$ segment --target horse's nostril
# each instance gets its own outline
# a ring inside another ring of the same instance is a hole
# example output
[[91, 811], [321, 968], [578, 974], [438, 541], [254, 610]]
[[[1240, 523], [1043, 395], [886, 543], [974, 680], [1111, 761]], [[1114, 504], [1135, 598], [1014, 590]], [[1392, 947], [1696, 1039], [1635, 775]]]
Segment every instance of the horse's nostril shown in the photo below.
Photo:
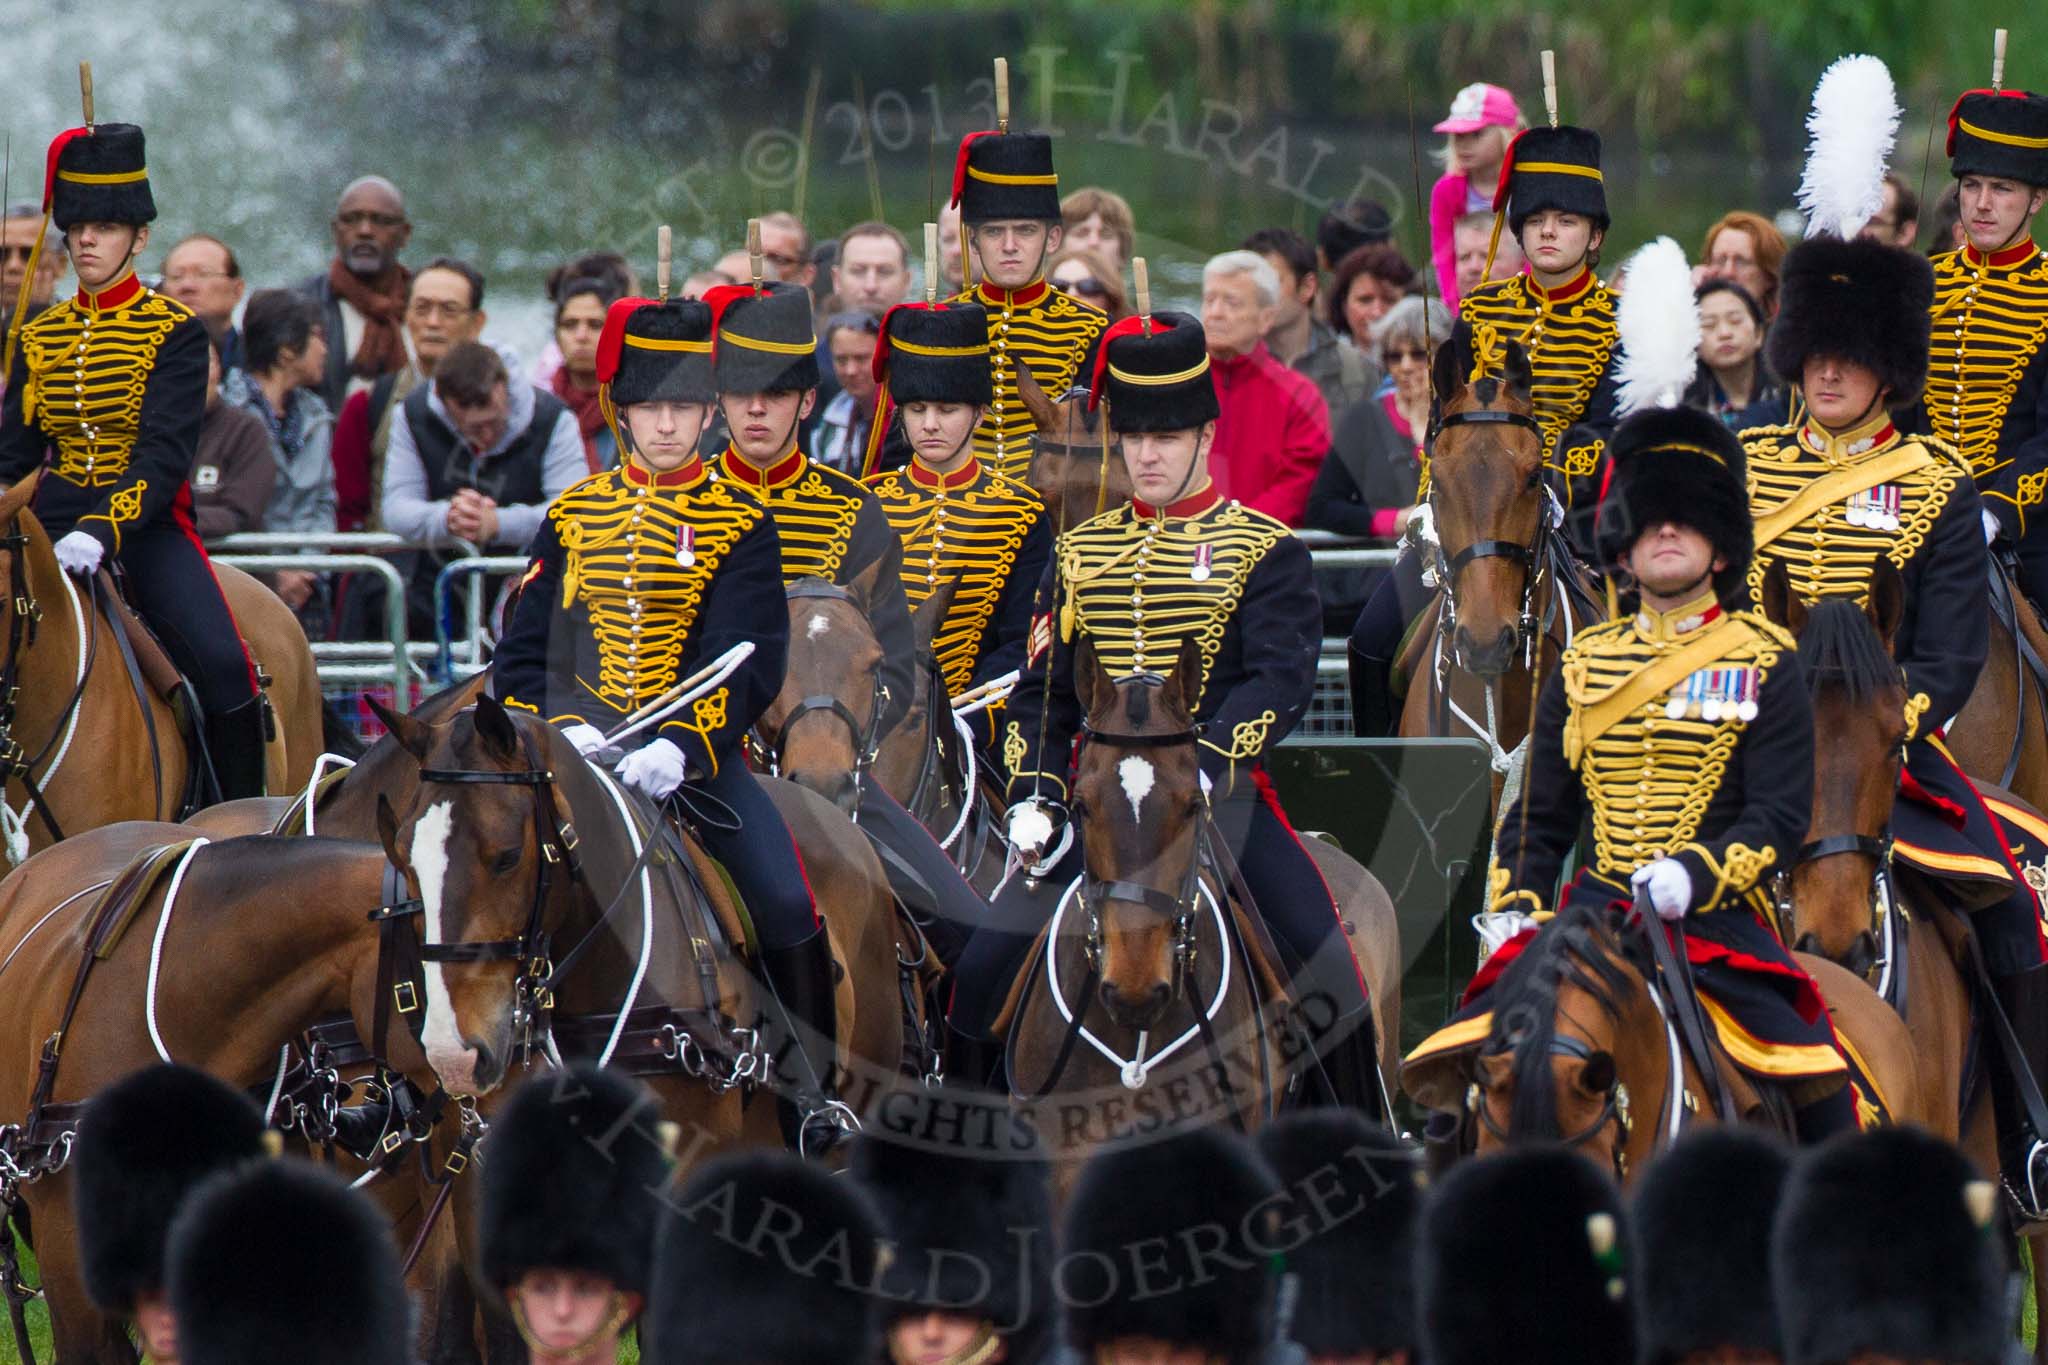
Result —
[[473, 1070], [473, 1077], [479, 1088], [488, 1088], [494, 1086], [501, 1077], [498, 1060], [492, 1048], [487, 1044], [479, 1042], [472, 1044], [475, 1055]]
[[1821, 955], [1817, 941], [1812, 933], [1807, 933], [1798, 936], [1793, 946], [1795, 951], [1812, 955]]

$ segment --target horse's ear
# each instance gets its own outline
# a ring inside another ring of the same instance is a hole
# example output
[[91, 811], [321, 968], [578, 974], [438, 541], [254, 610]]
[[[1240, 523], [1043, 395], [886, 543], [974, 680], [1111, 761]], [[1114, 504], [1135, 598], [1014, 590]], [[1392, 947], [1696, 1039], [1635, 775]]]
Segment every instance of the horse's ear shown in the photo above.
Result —
[[1759, 608], [1767, 619], [1787, 629], [1796, 636], [1803, 629], [1807, 611], [1802, 600], [1792, 591], [1788, 571], [1783, 560], [1774, 559], [1764, 573], [1759, 593]]
[[1432, 364], [1432, 393], [1439, 410], [1464, 389], [1459, 361], [1458, 330], [1454, 329], [1453, 334], [1438, 346]]
[[486, 692], [479, 695], [473, 709], [473, 721], [477, 735], [500, 756], [509, 758], [518, 754], [520, 750], [519, 736], [510, 715], [503, 706]]
[[1193, 638], [1183, 640], [1177, 660], [1166, 686], [1166, 700], [1182, 714], [1192, 715], [1195, 701], [1200, 693], [1204, 670], [1204, 663], [1199, 646]]
[[864, 615], [872, 615], [872, 607], [877, 597], [883, 571], [887, 563], [887, 556], [876, 558], [866, 569], [850, 578], [843, 586], [852, 597], [855, 604]]
[[1866, 611], [1889, 653], [1904, 615], [1904, 587], [1901, 575], [1888, 558], [1878, 555], [1873, 558], [1870, 594]]
[[406, 865], [399, 848], [399, 833], [397, 817], [388, 797], [380, 793], [377, 799], [376, 814], [376, 825], [379, 839], [388, 861], [401, 869]]
[[938, 629], [944, 622], [956, 597], [961, 581], [961, 574], [956, 574], [941, 583], [912, 612], [915, 639], [919, 650], [930, 650]]
[[431, 745], [430, 726], [405, 713], [388, 708], [366, 692], [362, 698], [377, 718], [402, 748], [418, 761], [424, 761]]
[[41, 470], [37, 470], [19, 480], [0, 494], [0, 521], [10, 520], [30, 503], [39, 484]]
[[1505, 347], [1504, 375], [1510, 395], [1523, 402], [1531, 401], [1533, 390], [1533, 371], [1531, 358], [1528, 350], [1520, 341], [1508, 340]]

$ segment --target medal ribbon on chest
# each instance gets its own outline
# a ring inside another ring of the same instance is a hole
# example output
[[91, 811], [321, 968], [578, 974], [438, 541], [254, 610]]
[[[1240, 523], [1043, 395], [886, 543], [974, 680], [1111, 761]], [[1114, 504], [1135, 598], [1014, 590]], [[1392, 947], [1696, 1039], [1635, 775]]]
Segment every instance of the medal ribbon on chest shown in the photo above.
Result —
[[1212, 575], [1213, 550], [1209, 544], [1204, 543], [1196, 546], [1189, 577], [1196, 582], [1206, 582]]
[[680, 567], [692, 568], [696, 562], [695, 543], [696, 535], [694, 526], [684, 522], [678, 529], [678, 546], [676, 554], [676, 561]]
[[1897, 484], [1884, 484], [1850, 495], [1844, 506], [1844, 517], [1849, 525], [1877, 530], [1892, 531], [1899, 529], [1901, 522], [1902, 488]]
[[1712, 723], [1727, 720], [1754, 721], [1758, 714], [1757, 695], [1760, 682], [1759, 670], [1751, 667], [1723, 667], [1698, 670], [1672, 689], [1665, 705], [1665, 715], [1669, 720], [1700, 719]]

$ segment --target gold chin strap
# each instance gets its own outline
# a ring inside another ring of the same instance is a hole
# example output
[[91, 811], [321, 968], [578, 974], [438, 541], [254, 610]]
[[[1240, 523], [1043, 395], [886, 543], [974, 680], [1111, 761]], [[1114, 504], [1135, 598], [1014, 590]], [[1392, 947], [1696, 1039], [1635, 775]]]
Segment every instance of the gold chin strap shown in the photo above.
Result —
[[983, 1318], [979, 1325], [979, 1330], [973, 1342], [960, 1353], [943, 1361], [940, 1365], [985, 1365], [1004, 1343], [997, 1334], [993, 1323]]
[[543, 1346], [537, 1339], [528, 1322], [522, 1300], [515, 1294], [508, 1294], [506, 1298], [517, 1329], [533, 1356], [540, 1360], [565, 1359], [581, 1355], [608, 1336], [616, 1337], [624, 1328], [630, 1317], [630, 1307], [625, 1295], [613, 1290], [613, 1310], [600, 1325], [569, 1348], [557, 1351]]

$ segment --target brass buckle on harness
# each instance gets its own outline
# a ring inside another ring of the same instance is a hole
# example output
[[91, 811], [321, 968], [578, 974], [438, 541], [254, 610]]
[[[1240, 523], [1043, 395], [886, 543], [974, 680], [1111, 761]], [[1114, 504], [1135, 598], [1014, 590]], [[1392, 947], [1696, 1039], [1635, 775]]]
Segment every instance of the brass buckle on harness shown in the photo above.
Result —
[[393, 991], [396, 1008], [403, 1014], [415, 1013], [419, 1008], [416, 988], [411, 981], [401, 981], [394, 984]]

